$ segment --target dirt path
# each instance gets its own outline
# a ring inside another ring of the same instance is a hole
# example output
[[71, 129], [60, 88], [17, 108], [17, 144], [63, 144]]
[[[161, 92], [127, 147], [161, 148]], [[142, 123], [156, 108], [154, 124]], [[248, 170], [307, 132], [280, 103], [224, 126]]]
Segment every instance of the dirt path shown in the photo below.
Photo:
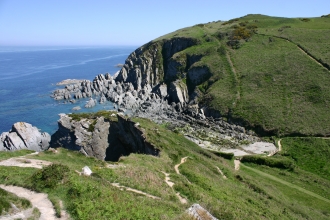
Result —
[[18, 196], [27, 199], [31, 202], [32, 206], [38, 208], [41, 214], [40, 216], [40, 220], [48, 220], [57, 219], [55, 215], [55, 211], [52, 204], [48, 198], [48, 195], [43, 193], [37, 193], [21, 187], [13, 186], [0, 185], [1, 188]]
[[282, 151], [282, 147], [281, 142], [282, 139], [278, 140], [278, 150], [279, 152]]
[[122, 186], [118, 183], [110, 183], [111, 185], [120, 189], [120, 190], [124, 190], [125, 189], [126, 191], [130, 191], [138, 194], [143, 195], [150, 198], [155, 199], [160, 199], [162, 198], [149, 194], [139, 190], [124, 186]]
[[181, 174], [180, 173], [179, 169], [178, 169], [181, 164], [185, 163], [188, 157], [183, 157], [185, 158], [182, 158], [180, 163], [174, 166], [174, 168], [177, 174]]
[[295, 189], [306, 194], [321, 200], [326, 202], [329, 203], [330, 203], [330, 200], [323, 197], [319, 195], [307, 190], [303, 188], [288, 182], [276, 177], [258, 170], [244, 165], [242, 164], [241, 166], [254, 172], [257, 173], [257, 174], [270, 179], [274, 181], [278, 182], [287, 186]]
[[[233, 74], [236, 82], [237, 82], [237, 85], [240, 85], [239, 78], [238, 78], [236, 70], [233, 64], [229, 53], [227, 52], [226, 51], [226, 56], [228, 63], [229, 63]], [[239, 88], [237, 88], [236, 99], [236, 103], [241, 97], [241, 96]]]
[[234, 160], [235, 170], [239, 170], [240, 168], [240, 160], [238, 159], [236, 159]]
[[29, 167], [41, 169], [45, 166], [51, 165], [52, 163], [48, 161], [33, 159], [27, 159], [26, 156], [31, 155], [35, 155], [39, 153], [37, 152], [30, 154], [24, 156], [16, 157], [11, 158], [6, 160], [0, 161], [0, 166], [10, 166], [25, 167]]
[[[174, 182], [169, 181], [171, 180], [168, 173], [166, 173], [162, 171], [161, 171], [165, 176], [165, 181], [172, 189], [174, 185]], [[181, 203], [182, 204], [187, 204], [187, 200], [181, 196], [179, 192], [177, 192], [176, 195]]]
[[224, 179], [228, 179], [227, 178], [224, 174], [220, 169], [220, 168], [216, 166], [217, 169]]

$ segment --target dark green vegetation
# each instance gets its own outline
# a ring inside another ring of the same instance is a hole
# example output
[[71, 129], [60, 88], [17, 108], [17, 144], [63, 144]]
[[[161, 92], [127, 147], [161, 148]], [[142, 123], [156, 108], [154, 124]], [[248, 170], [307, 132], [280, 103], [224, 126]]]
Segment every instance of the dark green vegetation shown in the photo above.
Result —
[[241, 162], [252, 163], [260, 165], [265, 165], [270, 167], [274, 167], [282, 169], [288, 169], [293, 170], [294, 168], [294, 164], [292, 160], [285, 158], [268, 157], [256, 155], [246, 155], [242, 157]]
[[[285, 158], [295, 163], [294, 169], [281, 169], [247, 163], [235, 172], [233, 159], [224, 159], [222, 154], [216, 154], [202, 149], [179, 133], [175, 133], [146, 119], [136, 118], [132, 121], [138, 122], [145, 131], [146, 140], [161, 149], [159, 157], [147, 155], [131, 154], [126, 157], [121, 157], [118, 162], [110, 164], [114, 168], [106, 168], [109, 164], [94, 158], [86, 157], [80, 153], [61, 149], [56, 152], [48, 151], [26, 157], [50, 161], [56, 164], [40, 170], [30, 168], [0, 167], [0, 184], [13, 184], [48, 193], [50, 199], [55, 204], [57, 213], [60, 214], [59, 201], [63, 201], [64, 206], [74, 219], [188, 219], [184, 212], [192, 203], [199, 203], [219, 219], [330, 219], [330, 207], [329, 192], [330, 180], [313, 171], [309, 171], [292, 159], [295, 151], [290, 152], [290, 156], [286, 156], [289, 144], [286, 143], [293, 140], [292, 145], [301, 143], [295, 139], [282, 139], [283, 155], [279, 155], [273, 158]], [[123, 186], [139, 190], [160, 198], [154, 199], [115, 187], [110, 183], [118, 183]], [[89, 177], [79, 175], [74, 171], [88, 165], [94, 173]], [[172, 189], [164, 182], [165, 176], [163, 172], [169, 173], [171, 180], [175, 184]], [[182, 157], [187, 157], [187, 161], [179, 166], [180, 174], [175, 173], [174, 165], [179, 164]], [[181, 204], [176, 195], [177, 191], [188, 200], [188, 204]], [[318, 154], [321, 149], [329, 149], [329, 145], [316, 148], [312, 157]], [[318, 139], [311, 139], [311, 145], [319, 146]], [[226, 180], [219, 172], [218, 168], [227, 176]], [[6, 155], [6, 152], [1, 152], [0, 155]], [[322, 159], [315, 156], [316, 160]]]
[[[190, 68], [205, 67], [210, 71], [210, 76], [203, 82], [196, 85], [203, 94], [201, 101], [202, 104], [214, 110], [219, 111], [222, 116], [249, 127], [253, 127], [259, 134], [266, 135], [273, 134], [277, 135], [328, 136], [330, 132], [330, 118], [328, 114], [330, 98], [330, 19], [326, 16], [315, 18], [288, 18], [272, 17], [261, 15], [249, 15], [225, 22], [210, 22], [206, 24], [201, 24], [179, 30], [152, 41], [156, 43], [165, 40], [180, 38], [189, 38], [197, 44], [173, 55], [172, 59], [183, 65], [182, 70], [191, 57], [202, 57], [199, 61], [194, 63]], [[189, 87], [193, 87], [190, 82], [189, 78], [184, 78], [188, 74], [181, 74], [179, 78], [183, 78]]]
[[100, 111], [92, 113], [74, 113], [70, 114], [70, 118], [71, 116], [72, 120], [79, 121], [82, 119], [96, 119], [98, 117], [103, 117], [108, 120], [112, 121], [116, 121], [117, 119], [116, 114], [118, 113], [113, 111], [107, 111], [103, 110], [101, 111]]
[[306, 171], [311, 172], [320, 176], [326, 179], [330, 180], [330, 164], [329, 160], [330, 156], [330, 139], [314, 138], [286, 138], [282, 140], [282, 143], [285, 147], [282, 153], [285, 156], [293, 159], [298, 166], [302, 169]]

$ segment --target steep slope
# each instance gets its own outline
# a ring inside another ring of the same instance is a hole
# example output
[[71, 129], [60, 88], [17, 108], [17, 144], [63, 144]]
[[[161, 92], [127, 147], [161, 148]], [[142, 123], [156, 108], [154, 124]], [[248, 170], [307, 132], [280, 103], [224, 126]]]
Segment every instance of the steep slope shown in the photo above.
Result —
[[[147, 119], [139, 118], [131, 118], [132, 123], [139, 123], [139, 127], [144, 130], [145, 140], [157, 147], [160, 151], [158, 156], [132, 153], [128, 156], [121, 156], [119, 161], [111, 164], [91, 157], [87, 157], [80, 153], [61, 148], [55, 150], [41, 152], [35, 155], [25, 155], [26, 160], [33, 159], [49, 161], [54, 165], [38, 170], [33, 168], [9, 167], [0, 166], [0, 184], [15, 185], [47, 193], [53, 204], [58, 206], [59, 201], [63, 201], [63, 206], [73, 219], [193, 219], [185, 214], [187, 209], [193, 204], [198, 203], [218, 219], [329, 219], [330, 214], [329, 209], [330, 205], [328, 201], [330, 196], [329, 188], [330, 184], [329, 178], [324, 178], [313, 172], [301, 170], [299, 163], [291, 170], [245, 163], [239, 170], [235, 170], [234, 161], [222, 158], [201, 148], [181, 135], [167, 130], [164, 126], [160, 126]], [[75, 170], [80, 170], [85, 166], [89, 166], [94, 173], [90, 176], [79, 175]], [[330, 140], [323, 140], [326, 144], [323, 149], [317, 146], [312, 156], [317, 161], [316, 155], [329, 148]], [[18, 152], [0, 152], [0, 158], [7, 158], [18, 154]], [[286, 139], [283, 143], [284, 152], [288, 147]], [[285, 156], [277, 155], [279, 161]], [[290, 155], [294, 155], [291, 150]]]
[[[329, 77], [330, 20], [328, 16], [317, 18], [282, 18], [259, 15], [249, 15], [225, 22], [220, 21], [197, 25], [179, 30], [154, 40], [140, 47], [128, 57], [116, 80], [120, 82], [131, 82], [136, 90], [141, 90], [150, 86], [155, 93], [161, 84], [168, 92], [167, 101], [172, 102], [180, 102], [184, 106], [198, 103], [200, 107], [207, 107], [206, 114], [216, 117], [220, 116], [245, 126], [254, 128], [260, 134], [268, 135], [272, 134], [283, 135], [330, 135], [330, 118], [328, 112], [330, 96]], [[179, 87], [181, 99], [171, 91]]]

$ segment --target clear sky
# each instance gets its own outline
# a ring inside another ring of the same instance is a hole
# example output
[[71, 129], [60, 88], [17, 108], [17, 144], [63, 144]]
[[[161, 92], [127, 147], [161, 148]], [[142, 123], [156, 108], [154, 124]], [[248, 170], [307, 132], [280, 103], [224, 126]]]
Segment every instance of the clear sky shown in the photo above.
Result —
[[221, 20], [227, 20], [249, 14], [260, 14], [283, 17], [317, 17], [330, 13], [330, 0], [225, 0], [148, 0], [23, 0], [0, 0], [0, 46], [54, 46], [67, 46], [78, 45], [82, 46], [103, 45], [134, 45], [138, 46], [148, 42], [153, 39], [181, 28], [207, 22]]

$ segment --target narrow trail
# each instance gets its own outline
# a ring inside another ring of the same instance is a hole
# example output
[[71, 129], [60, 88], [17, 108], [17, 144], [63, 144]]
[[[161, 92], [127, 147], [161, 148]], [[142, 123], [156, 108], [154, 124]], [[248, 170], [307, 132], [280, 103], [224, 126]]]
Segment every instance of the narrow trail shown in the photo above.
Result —
[[[168, 173], [166, 173], [162, 171], [161, 171], [165, 176], [165, 181], [172, 189], [174, 185], [174, 182], [171, 182], [171, 180]], [[181, 196], [179, 192], [177, 192], [176, 195], [181, 203], [182, 204], [187, 204], [187, 200]]]
[[219, 167], [215, 166], [224, 179], [228, 179], [227, 178], [224, 174], [220, 169]]
[[15, 157], [10, 158], [6, 160], [0, 161], [0, 166], [8, 166], [25, 167], [29, 167], [34, 168], [41, 169], [45, 166], [48, 166], [52, 164], [52, 163], [48, 161], [33, 159], [29, 159], [25, 157], [29, 155], [35, 155], [39, 153], [37, 152], [23, 156]]
[[238, 85], [240, 84], [238, 76], [235, 68], [233, 64], [230, 56], [228, 52], [226, 52], [226, 56], [228, 63], [229, 63], [233, 74], [236, 82], [237, 83], [237, 87], [236, 100], [238, 100], [242, 97], [241, 96], [240, 92], [239, 87]]
[[239, 170], [240, 168], [240, 163], [241, 163], [239, 159], [236, 159], [234, 160], [235, 170]]
[[178, 169], [181, 164], [185, 163], [188, 157], [183, 157], [185, 158], [182, 158], [180, 163], [174, 166], [174, 168], [177, 174], [181, 174], [180, 173], [179, 169]]
[[320, 61], [311, 54], [308, 51], [298, 44], [284, 37], [277, 36], [273, 35], [261, 34], [257, 34], [260, 35], [265, 36], [278, 38], [279, 39], [286, 40], [288, 42], [293, 44], [298, 47], [299, 50], [306, 55], [317, 64], [320, 65], [320, 66], [328, 71], [330, 71], [329, 66], [328, 64], [320, 62]]
[[[163, 171], [160, 171], [165, 175], [165, 179], [164, 180], [168, 186], [169, 185], [172, 189], [175, 183], [171, 181], [169, 174]], [[174, 168], [176, 173], [180, 175], [179, 166], [187, 161], [188, 156], [185, 157], [181, 158], [181, 159], [180, 163], [175, 165]], [[181, 193], [177, 192], [176, 195], [181, 203], [182, 204], [186, 204], [188, 203], [187, 199], [183, 198], [180, 194]], [[187, 181], [190, 183], [188, 179]]]
[[271, 175], [258, 170], [244, 165], [242, 164], [241, 166], [254, 172], [261, 176], [268, 178], [272, 180], [280, 183], [289, 187], [297, 190], [301, 192], [316, 198], [321, 200], [330, 204], [330, 200], [323, 197], [319, 195], [307, 190], [303, 188], [286, 181], [285, 181], [281, 179]]
[[[42, 220], [53, 220], [58, 219], [55, 215], [55, 211], [53, 206], [49, 199], [48, 200], [48, 195], [43, 193], [37, 193], [21, 187], [14, 186], [0, 185], [1, 188], [18, 196], [29, 200], [31, 203], [33, 207], [38, 208], [41, 214], [39, 219]], [[64, 217], [60, 219], [68, 219]], [[68, 216], [67, 214], [63, 216]]]
[[279, 146], [278, 150], [279, 152], [282, 151], [282, 147], [281, 142], [282, 139], [278, 140], [278, 148]]
[[120, 190], [124, 190], [136, 193], [137, 194], [143, 195], [150, 198], [155, 199], [161, 200], [160, 199], [162, 198], [149, 194], [139, 190], [124, 186], [122, 186], [118, 183], [112, 183], [108, 182], [113, 186], [119, 188]]

